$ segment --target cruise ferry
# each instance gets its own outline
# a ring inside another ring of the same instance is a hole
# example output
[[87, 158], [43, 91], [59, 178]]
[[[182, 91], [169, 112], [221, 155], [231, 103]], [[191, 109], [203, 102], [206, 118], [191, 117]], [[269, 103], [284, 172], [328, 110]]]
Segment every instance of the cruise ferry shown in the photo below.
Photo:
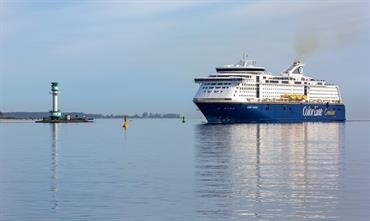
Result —
[[265, 122], [277, 123], [290, 122], [320, 121], [322, 122], [345, 121], [345, 106], [343, 103], [338, 86], [310, 77], [304, 73], [304, 64], [299, 61], [295, 61], [287, 70], [278, 75], [274, 75], [269, 72], [263, 66], [256, 66], [256, 61], [250, 60], [244, 55], [239, 63], [216, 68], [216, 73], [212, 74], [207, 77], [194, 78], [195, 82], [201, 84], [193, 100], [199, 109], [203, 114], [209, 123], [242, 123]]

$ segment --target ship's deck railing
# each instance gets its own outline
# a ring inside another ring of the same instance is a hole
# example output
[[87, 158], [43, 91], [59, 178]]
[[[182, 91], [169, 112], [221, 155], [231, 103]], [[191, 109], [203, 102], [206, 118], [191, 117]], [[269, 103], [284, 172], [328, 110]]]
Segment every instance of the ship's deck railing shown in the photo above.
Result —
[[339, 100], [297, 100], [285, 98], [282, 98], [278, 99], [262, 99], [256, 102], [261, 102], [278, 103], [315, 103], [319, 104], [334, 103], [343, 103]]

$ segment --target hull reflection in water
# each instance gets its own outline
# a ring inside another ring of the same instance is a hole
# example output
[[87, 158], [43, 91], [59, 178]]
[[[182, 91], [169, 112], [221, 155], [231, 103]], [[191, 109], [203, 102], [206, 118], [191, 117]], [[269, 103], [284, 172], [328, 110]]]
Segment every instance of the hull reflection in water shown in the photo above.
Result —
[[337, 219], [338, 197], [342, 189], [339, 183], [340, 167], [342, 159], [344, 132], [345, 123], [304, 123], [302, 124], [251, 124], [229, 125], [198, 125], [196, 131], [196, 180], [197, 214], [200, 218], [212, 220], [237, 219], [280, 219], [284, 220], [317, 219]]

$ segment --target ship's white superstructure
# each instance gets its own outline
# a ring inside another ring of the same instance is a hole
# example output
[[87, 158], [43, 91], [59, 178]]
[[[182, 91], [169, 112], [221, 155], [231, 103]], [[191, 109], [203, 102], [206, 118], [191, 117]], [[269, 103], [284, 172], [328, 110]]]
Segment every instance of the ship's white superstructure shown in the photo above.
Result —
[[200, 87], [194, 98], [195, 102], [199, 101], [204, 102], [222, 102], [251, 103], [279, 102], [319, 103], [342, 103], [339, 89], [337, 85], [330, 84], [323, 80], [317, 80], [305, 74], [303, 70], [304, 64], [296, 60], [288, 69], [277, 76], [273, 75], [263, 67], [255, 66], [256, 62], [252, 60], [247, 60], [245, 55], [239, 63], [216, 68], [217, 73], [208, 76], [203, 78], [195, 78], [195, 83], [200, 83]]

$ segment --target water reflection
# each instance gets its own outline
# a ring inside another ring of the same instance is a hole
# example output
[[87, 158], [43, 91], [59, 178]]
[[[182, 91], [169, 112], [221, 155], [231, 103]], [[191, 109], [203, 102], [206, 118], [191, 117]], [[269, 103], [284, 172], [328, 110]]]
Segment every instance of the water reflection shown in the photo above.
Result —
[[54, 124], [50, 124], [51, 126], [51, 139], [51, 148], [52, 146], [51, 155], [51, 164], [52, 180], [51, 184], [52, 200], [53, 200], [52, 205], [52, 210], [55, 211], [58, 209], [58, 202], [57, 197], [58, 185], [57, 181], [58, 179], [58, 175], [57, 171], [58, 167], [58, 136], [59, 124], [55, 123]]
[[196, 181], [197, 215], [205, 219], [255, 218], [269, 219], [273, 218], [288, 219], [336, 219], [335, 210], [338, 200], [340, 189], [338, 178], [340, 172], [341, 150], [344, 134], [344, 123], [305, 123], [303, 124], [250, 124], [228, 125], [198, 125], [196, 129]]

